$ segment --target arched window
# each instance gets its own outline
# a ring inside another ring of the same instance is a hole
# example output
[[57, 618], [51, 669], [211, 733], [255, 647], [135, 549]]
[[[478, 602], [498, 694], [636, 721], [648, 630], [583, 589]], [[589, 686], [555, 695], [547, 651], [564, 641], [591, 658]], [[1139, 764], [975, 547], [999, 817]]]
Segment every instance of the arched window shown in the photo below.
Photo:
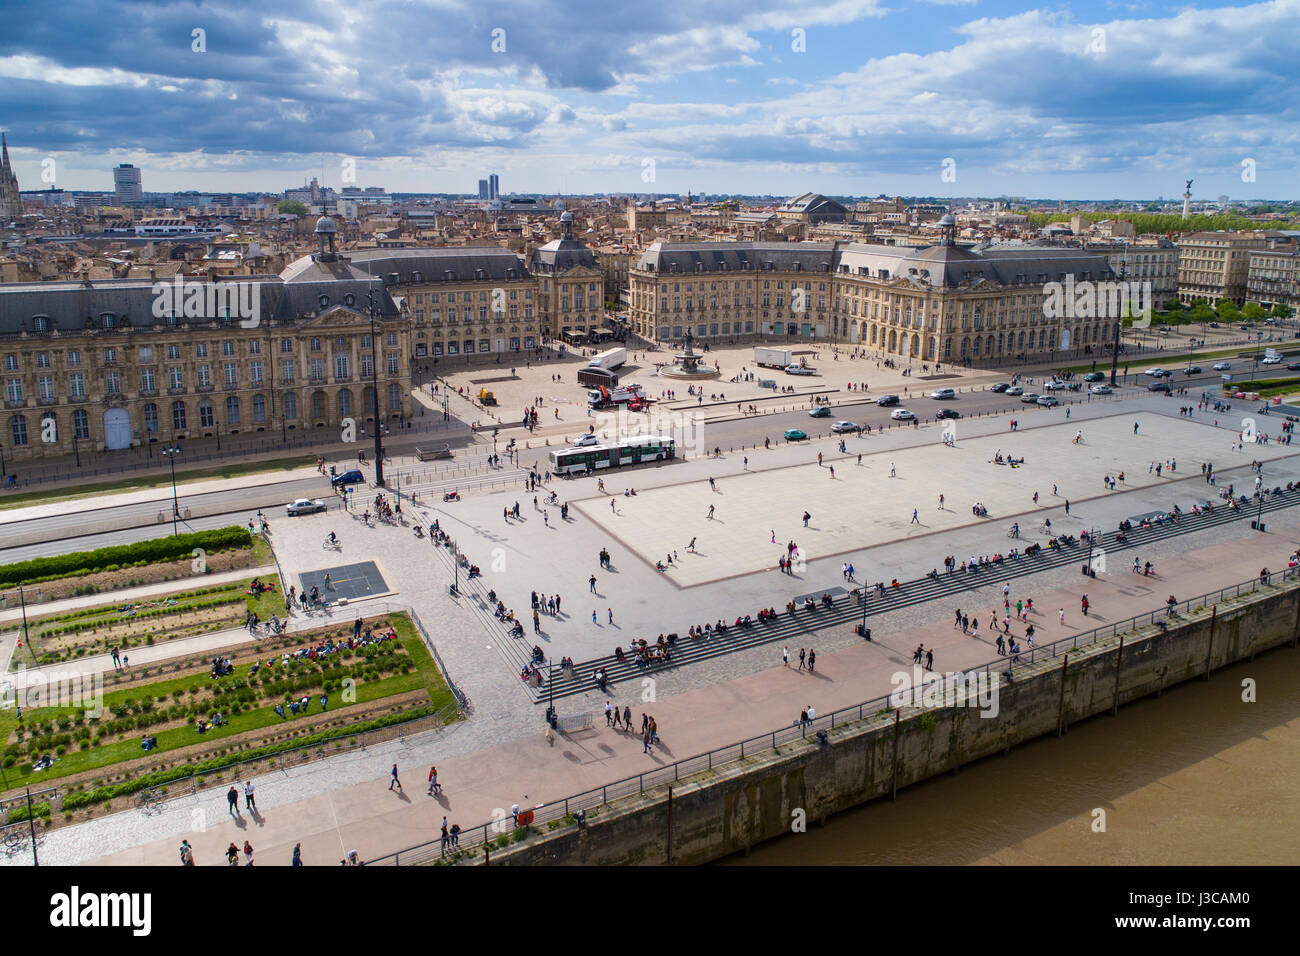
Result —
[[27, 427], [25, 416], [19, 415], [15, 415], [10, 418], [11, 440], [11, 444], [16, 447], [19, 446], [24, 446], [28, 443]]
[[90, 434], [87, 412], [83, 409], [76, 409], [73, 413], [72, 418], [74, 437], [78, 440], [89, 440]]

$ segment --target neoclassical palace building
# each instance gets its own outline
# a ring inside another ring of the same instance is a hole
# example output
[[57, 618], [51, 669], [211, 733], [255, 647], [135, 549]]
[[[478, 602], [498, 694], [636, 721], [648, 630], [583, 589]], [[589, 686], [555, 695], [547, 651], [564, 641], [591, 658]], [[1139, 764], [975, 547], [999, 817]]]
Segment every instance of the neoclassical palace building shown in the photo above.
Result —
[[[334, 221], [324, 218], [318, 223], [319, 253], [294, 262], [279, 276], [239, 278], [240, 285], [197, 278], [161, 282], [137, 279], [0, 284], [0, 375], [4, 404], [0, 441], [9, 460], [72, 452], [74, 448], [108, 450], [179, 439], [246, 432], [333, 428], [343, 419], [373, 420], [371, 382], [376, 359], [381, 418], [398, 419], [410, 414], [409, 322], [383, 280], [334, 253]], [[371, 343], [370, 295], [373, 291], [376, 342]]]
[[899, 356], [942, 361], [1011, 359], [1020, 356], [1097, 353], [1113, 333], [1116, 317], [1045, 315], [1048, 287], [1054, 283], [1112, 282], [1115, 278], [1105, 256], [1076, 249], [1021, 246], [972, 250], [955, 244], [952, 216], [940, 220], [944, 235], [939, 245], [911, 248], [855, 243], [657, 242], [647, 248], [630, 270], [631, 325], [640, 336], [657, 341], [677, 341], [688, 327], [700, 341], [758, 336], [861, 345]]

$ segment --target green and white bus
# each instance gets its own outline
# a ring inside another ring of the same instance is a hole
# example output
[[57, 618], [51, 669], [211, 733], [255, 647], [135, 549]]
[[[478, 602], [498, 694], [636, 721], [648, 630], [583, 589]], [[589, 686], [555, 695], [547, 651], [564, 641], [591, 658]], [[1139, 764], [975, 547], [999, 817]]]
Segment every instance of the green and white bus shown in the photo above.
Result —
[[620, 440], [617, 444], [590, 445], [551, 451], [549, 455], [550, 469], [553, 474], [570, 474], [675, 458], [675, 441], [672, 437], [640, 435]]

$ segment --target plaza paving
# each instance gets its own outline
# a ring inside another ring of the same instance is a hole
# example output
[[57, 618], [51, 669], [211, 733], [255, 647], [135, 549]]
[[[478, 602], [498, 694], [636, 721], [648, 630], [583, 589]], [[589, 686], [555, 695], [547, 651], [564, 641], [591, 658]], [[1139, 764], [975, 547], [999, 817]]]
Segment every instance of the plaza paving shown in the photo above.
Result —
[[[772, 568], [793, 539], [806, 560], [849, 555], [893, 541], [993, 521], [1019, 520], [1026, 534], [1038, 519], [1031, 513], [1106, 494], [1102, 477], [1125, 471], [1124, 491], [1165, 482], [1147, 469], [1150, 463], [1182, 460], [1183, 473], [1199, 470], [1198, 462], [1224, 461], [1229, 447], [1222, 431], [1187, 419], [1139, 413], [957, 440], [953, 446], [942, 445], [943, 429], [932, 429], [929, 443], [892, 451], [878, 451], [869, 438], [848, 437], [849, 457], [829, 452], [824, 466], [815, 463], [728, 475], [711, 486], [706, 479], [645, 490], [632, 499], [615, 495], [613, 509], [603, 497], [576, 502], [576, 509], [651, 565], [675, 552], [677, 557], [666, 579], [687, 587]], [[1263, 460], [1292, 454], [1286, 446], [1270, 445], [1252, 449], [1253, 457]], [[993, 463], [997, 452], [1026, 460], [1016, 468]], [[611, 490], [635, 478], [621, 474], [606, 480]], [[976, 517], [971, 508], [977, 500], [988, 509], [988, 518]], [[961, 435], [963, 422], [956, 421], [948, 434]], [[805, 528], [801, 518], [806, 509], [812, 516]], [[685, 550], [693, 538], [697, 554]], [[855, 454], [866, 449], [860, 465]]]

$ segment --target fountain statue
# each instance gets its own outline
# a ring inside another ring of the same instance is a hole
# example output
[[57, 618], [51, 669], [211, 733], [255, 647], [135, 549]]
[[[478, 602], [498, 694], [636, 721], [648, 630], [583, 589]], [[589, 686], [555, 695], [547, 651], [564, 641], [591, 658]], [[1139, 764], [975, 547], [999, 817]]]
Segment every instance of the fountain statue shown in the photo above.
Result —
[[681, 379], [705, 380], [718, 377], [721, 373], [715, 368], [701, 364], [703, 357], [694, 351], [693, 346], [694, 336], [687, 327], [683, 340], [683, 350], [675, 355], [676, 363], [661, 367], [658, 372], [659, 376]]

